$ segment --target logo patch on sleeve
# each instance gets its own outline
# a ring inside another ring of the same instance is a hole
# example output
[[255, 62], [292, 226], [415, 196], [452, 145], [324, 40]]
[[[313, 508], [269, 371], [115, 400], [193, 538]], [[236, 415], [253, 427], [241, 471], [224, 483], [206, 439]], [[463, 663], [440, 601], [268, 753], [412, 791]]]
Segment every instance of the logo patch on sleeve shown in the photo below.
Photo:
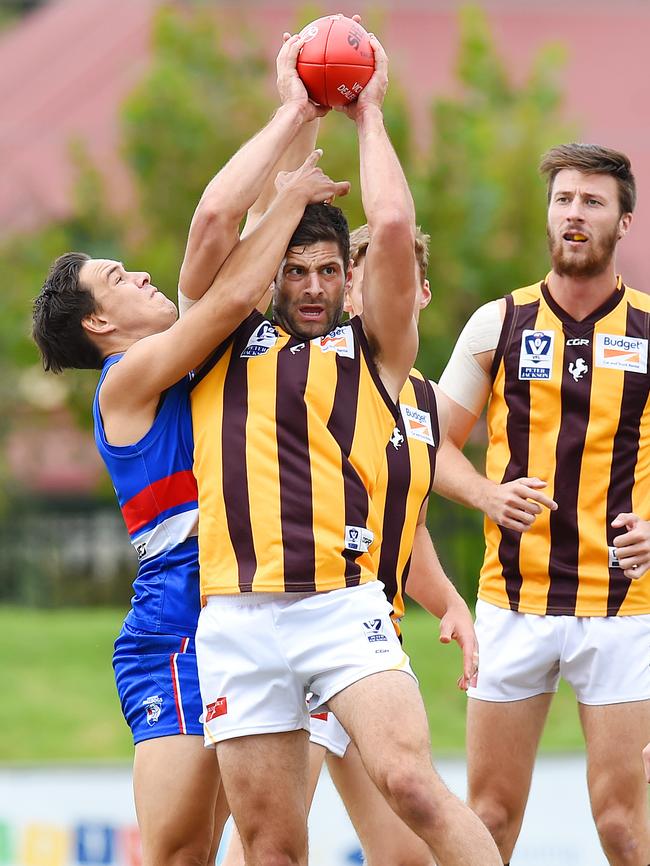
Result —
[[349, 550], [361, 552], [367, 552], [374, 539], [374, 533], [364, 527], [354, 526], [345, 526], [345, 540], [344, 547]]
[[432, 428], [430, 413], [421, 410], [415, 407], [400, 403], [400, 408], [407, 437], [421, 441], [431, 446], [435, 445]]
[[351, 327], [348, 326], [344, 327], [338, 326], [326, 335], [315, 339], [313, 342], [320, 346], [322, 352], [333, 352], [342, 357], [354, 358], [355, 354], [354, 335]]
[[220, 697], [212, 703], [206, 705], [206, 711], [205, 722], [206, 724], [218, 717], [227, 714], [228, 711], [227, 706], [227, 697]]
[[519, 372], [518, 379], [523, 380], [550, 380], [552, 373], [554, 337], [554, 331], [542, 331], [524, 330], [522, 333], [519, 364]]
[[615, 335], [598, 333], [596, 337], [595, 356], [595, 363], [597, 367], [621, 370], [646, 374], [647, 370], [648, 350], [648, 341], [645, 339], [620, 335]]
[[266, 354], [276, 344], [279, 334], [270, 322], [266, 321], [260, 324], [251, 335], [248, 340], [247, 344], [240, 356], [241, 358], [256, 357]]

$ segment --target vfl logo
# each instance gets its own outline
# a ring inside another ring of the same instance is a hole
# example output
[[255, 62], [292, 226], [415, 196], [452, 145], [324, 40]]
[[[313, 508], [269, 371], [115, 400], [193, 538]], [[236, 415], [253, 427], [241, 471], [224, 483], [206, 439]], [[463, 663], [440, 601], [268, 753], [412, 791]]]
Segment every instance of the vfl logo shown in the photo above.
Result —
[[318, 35], [319, 31], [318, 27], [314, 22], [306, 27], [300, 32], [300, 36], [304, 41], [306, 43], [314, 39]]
[[228, 711], [227, 706], [227, 697], [220, 697], [211, 703], [206, 705], [206, 713], [205, 722], [206, 724], [218, 717], [227, 714]]
[[369, 643], [383, 642], [387, 642], [388, 639], [384, 632], [384, 628], [382, 619], [372, 619], [374, 620], [367, 621], [363, 623], [364, 632]]
[[647, 373], [648, 343], [646, 339], [618, 335], [604, 334], [596, 334], [596, 343], [595, 363], [598, 367], [643, 373]]
[[554, 331], [540, 331], [524, 330], [522, 335], [519, 364], [519, 380], [526, 380], [543, 379], [547, 380], [551, 378], [553, 355]]
[[569, 372], [577, 383], [588, 371], [588, 366], [583, 358], [580, 357], [576, 359], [575, 363], [571, 362], [568, 366]]
[[246, 346], [239, 357], [243, 358], [262, 356], [267, 353], [269, 349], [274, 347], [278, 338], [278, 333], [271, 323], [265, 321], [258, 326], [250, 337]]
[[163, 701], [163, 699], [158, 695], [148, 697], [143, 700], [142, 705], [145, 709], [147, 725], [153, 726], [160, 718]]
[[364, 527], [352, 526], [345, 526], [345, 538], [344, 545], [345, 549], [351, 550], [357, 552], [367, 552], [374, 539], [374, 533]]
[[320, 346], [322, 352], [333, 352], [342, 357], [355, 358], [354, 336], [351, 327], [339, 327], [335, 328], [328, 334], [319, 338], [315, 338], [314, 342]]
[[430, 413], [420, 410], [416, 407], [400, 404], [400, 408], [404, 424], [407, 437], [421, 441], [431, 446], [436, 445], [433, 436]]
[[398, 450], [403, 443], [405, 439], [396, 425], [389, 441], [393, 446], [395, 450]]

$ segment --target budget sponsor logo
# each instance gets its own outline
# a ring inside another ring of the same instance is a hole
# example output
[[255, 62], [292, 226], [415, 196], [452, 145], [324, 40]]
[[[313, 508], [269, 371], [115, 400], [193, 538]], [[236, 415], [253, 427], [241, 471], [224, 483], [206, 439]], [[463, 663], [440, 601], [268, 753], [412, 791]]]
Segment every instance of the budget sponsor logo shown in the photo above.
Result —
[[647, 374], [648, 343], [646, 339], [622, 335], [602, 334], [596, 334], [596, 346], [595, 363], [597, 367], [642, 373]]
[[523, 330], [521, 342], [518, 379], [523, 380], [549, 380], [552, 375], [554, 339], [555, 335], [553, 331], [545, 331]]
[[354, 358], [355, 354], [354, 339], [351, 327], [337, 327], [326, 335], [315, 339], [314, 342], [320, 346], [322, 352], [334, 352], [338, 355], [343, 357]]
[[400, 404], [401, 413], [404, 423], [405, 431], [408, 437], [424, 442], [431, 446], [435, 445], [432, 428], [430, 413], [406, 404]]

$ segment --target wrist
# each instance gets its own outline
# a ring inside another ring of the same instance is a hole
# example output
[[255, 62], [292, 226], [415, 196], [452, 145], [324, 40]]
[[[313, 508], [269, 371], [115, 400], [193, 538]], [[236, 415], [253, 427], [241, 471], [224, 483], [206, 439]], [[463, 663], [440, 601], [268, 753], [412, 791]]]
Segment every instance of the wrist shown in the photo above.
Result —
[[370, 102], [358, 106], [355, 115], [355, 122], [360, 132], [377, 128], [384, 126], [384, 119], [382, 106], [376, 103]]
[[309, 113], [309, 101], [301, 99], [288, 99], [280, 105], [276, 112], [276, 116], [286, 120], [287, 122], [295, 124], [298, 129], [307, 121]]

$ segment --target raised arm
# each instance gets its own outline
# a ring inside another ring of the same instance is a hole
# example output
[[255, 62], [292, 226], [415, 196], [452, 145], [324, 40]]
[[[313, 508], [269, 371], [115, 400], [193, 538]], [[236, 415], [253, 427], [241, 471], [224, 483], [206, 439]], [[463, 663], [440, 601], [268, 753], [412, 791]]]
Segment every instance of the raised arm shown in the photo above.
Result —
[[414, 310], [418, 278], [414, 247], [415, 231], [415, 215], [412, 197], [401, 166], [384, 126], [382, 106], [388, 83], [388, 64], [386, 55], [380, 43], [371, 36], [375, 59], [375, 72], [356, 102], [345, 108], [345, 112], [355, 120], [359, 137], [361, 194], [369, 230], [370, 241], [367, 249], [362, 291], [364, 328], [375, 353], [380, 375], [392, 397], [396, 400], [416, 356], [418, 341]]
[[[302, 42], [299, 36], [293, 36], [286, 40], [278, 55], [276, 63], [281, 104], [268, 124], [239, 150], [209, 183], [198, 204], [191, 223], [185, 254], [179, 277], [179, 299], [197, 300], [205, 293], [238, 240], [240, 222], [266, 189], [268, 205], [272, 196], [271, 189], [279, 160], [288, 150], [305, 125], [326, 113], [328, 109], [311, 103], [295, 69], [296, 61]], [[289, 167], [295, 169], [313, 148], [304, 146], [312, 132], [307, 135], [299, 149], [301, 157]]]
[[127, 419], [131, 413], [156, 404], [160, 394], [198, 365], [249, 315], [275, 276], [289, 241], [308, 204], [335, 195], [344, 195], [350, 185], [331, 181], [316, 165], [321, 152], [315, 151], [289, 179], [277, 196], [272, 206], [249, 236], [238, 243], [203, 298], [168, 330], [142, 339], [129, 348], [121, 362], [113, 367], [107, 376], [101, 391], [102, 411], [109, 406]]

